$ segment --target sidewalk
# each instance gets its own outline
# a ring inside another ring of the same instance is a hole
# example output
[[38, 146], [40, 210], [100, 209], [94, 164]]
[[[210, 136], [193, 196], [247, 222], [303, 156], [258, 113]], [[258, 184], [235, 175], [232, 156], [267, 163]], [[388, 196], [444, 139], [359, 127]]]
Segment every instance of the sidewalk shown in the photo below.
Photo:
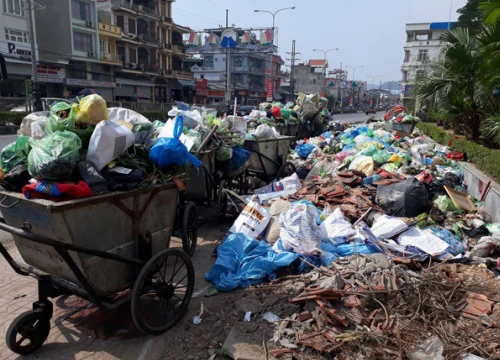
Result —
[[[207, 300], [194, 299], [191, 302], [186, 315], [174, 328], [162, 335], [155, 337], [141, 335], [135, 328], [130, 317], [129, 304], [116, 313], [101, 313], [95, 306], [74, 296], [60, 297], [53, 301], [54, 313], [51, 323], [51, 331], [47, 340], [40, 350], [29, 356], [22, 357], [10, 351], [5, 342], [5, 334], [12, 321], [19, 315], [25, 311], [31, 310], [33, 302], [37, 300], [37, 282], [34, 278], [17, 275], [10, 267], [4, 259], [0, 257], [0, 359], [65, 359], [157, 359], [169, 352], [169, 359], [186, 358], [184, 341], [196, 342], [195, 337], [199, 337], [198, 330], [202, 327], [192, 329], [192, 317], [199, 311], [201, 300], [207, 304]], [[193, 259], [196, 272], [195, 294], [204, 292], [208, 285], [203, 277], [205, 272], [209, 270], [215, 259], [211, 256], [217, 240], [222, 239], [224, 235], [218, 227], [208, 227], [199, 230], [198, 248]], [[14, 244], [9, 238], [10, 234], [0, 233], [0, 239], [16, 261], [21, 259]], [[223, 295], [210, 298], [214, 303], [220, 302]], [[172, 247], [177, 247], [181, 245], [172, 237]], [[200, 358], [209, 358], [205, 350]], [[209, 343], [214, 339], [213, 335], [206, 339]]]

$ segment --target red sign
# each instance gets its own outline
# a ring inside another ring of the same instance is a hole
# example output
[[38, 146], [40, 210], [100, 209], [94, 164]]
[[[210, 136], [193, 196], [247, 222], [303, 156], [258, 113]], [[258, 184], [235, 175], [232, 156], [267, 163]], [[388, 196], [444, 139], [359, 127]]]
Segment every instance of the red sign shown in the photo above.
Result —
[[370, 99], [370, 106], [373, 105], [373, 99]]
[[208, 96], [208, 81], [205, 79], [199, 79], [195, 80], [195, 84], [196, 96], [202, 96], [200, 97], [206, 96], [204, 97]]
[[353, 106], [353, 102], [354, 100], [352, 95], [350, 98], [350, 104], [351, 108]]
[[272, 101], [273, 99], [274, 88], [274, 84], [273, 81], [269, 80], [265, 80], [267, 81], [266, 87], [267, 93], [266, 97], [266, 101]]
[[225, 90], [216, 90], [208, 89], [208, 96], [211, 97], [220, 97], [224, 98], [225, 96]]

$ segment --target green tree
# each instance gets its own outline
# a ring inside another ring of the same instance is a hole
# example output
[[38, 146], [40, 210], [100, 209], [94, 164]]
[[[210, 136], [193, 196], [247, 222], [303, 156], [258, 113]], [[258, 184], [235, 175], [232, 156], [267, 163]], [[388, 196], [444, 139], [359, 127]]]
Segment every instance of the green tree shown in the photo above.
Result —
[[457, 10], [457, 13], [460, 14], [457, 26], [469, 29], [469, 33], [473, 35], [478, 34], [481, 30], [483, 25], [483, 21], [482, 14], [480, 8], [480, 4], [482, 0], [468, 0], [465, 6]]
[[480, 5], [480, 9], [481, 13], [485, 20], [485, 24], [493, 25], [497, 23], [500, 18], [500, 0], [490, 0], [486, 2], [482, 2]]

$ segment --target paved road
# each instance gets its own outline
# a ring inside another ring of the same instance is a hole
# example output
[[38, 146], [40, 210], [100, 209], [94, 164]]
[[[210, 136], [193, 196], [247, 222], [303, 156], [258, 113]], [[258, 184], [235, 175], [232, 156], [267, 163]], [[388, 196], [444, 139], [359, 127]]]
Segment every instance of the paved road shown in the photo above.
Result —
[[[359, 113], [346, 114], [342, 114], [334, 115], [334, 120], [336, 120], [347, 123], [354, 123], [367, 121], [369, 117], [374, 115], [368, 115], [368, 116], [364, 113], [359, 112]], [[379, 118], [383, 117], [383, 112], [378, 112], [374, 117]]]
[[14, 141], [17, 137], [17, 135], [1, 135], [0, 138], [0, 149], [2, 149], [6, 146]]

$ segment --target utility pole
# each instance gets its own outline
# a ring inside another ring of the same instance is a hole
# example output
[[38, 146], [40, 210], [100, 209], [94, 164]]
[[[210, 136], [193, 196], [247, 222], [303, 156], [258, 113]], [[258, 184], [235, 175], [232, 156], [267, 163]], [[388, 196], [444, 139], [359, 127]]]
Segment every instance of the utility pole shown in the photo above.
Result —
[[[230, 105], [231, 99], [231, 77], [230, 56], [230, 49], [226, 47], [226, 96], [225, 94], [226, 105]], [[230, 10], [226, 9], [226, 29], [230, 28], [229, 27], [229, 11]]]
[[296, 56], [299, 53], [296, 53], [296, 41], [292, 39], [292, 49], [291, 53], [289, 53], [291, 56], [291, 68], [290, 81], [291, 97], [291, 101], [295, 101], [295, 81], [294, 70], [295, 66]]
[[33, 20], [33, 16], [34, 6], [31, 0], [27, 0], [28, 24], [28, 28], [30, 40], [31, 49], [32, 69], [33, 85], [32, 83], [33, 91], [34, 105], [35, 111], [41, 111], [43, 110], [41, 102], [41, 95], [39, 90], [39, 86], [37, 70], [37, 58], [36, 54], [35, 41]]

